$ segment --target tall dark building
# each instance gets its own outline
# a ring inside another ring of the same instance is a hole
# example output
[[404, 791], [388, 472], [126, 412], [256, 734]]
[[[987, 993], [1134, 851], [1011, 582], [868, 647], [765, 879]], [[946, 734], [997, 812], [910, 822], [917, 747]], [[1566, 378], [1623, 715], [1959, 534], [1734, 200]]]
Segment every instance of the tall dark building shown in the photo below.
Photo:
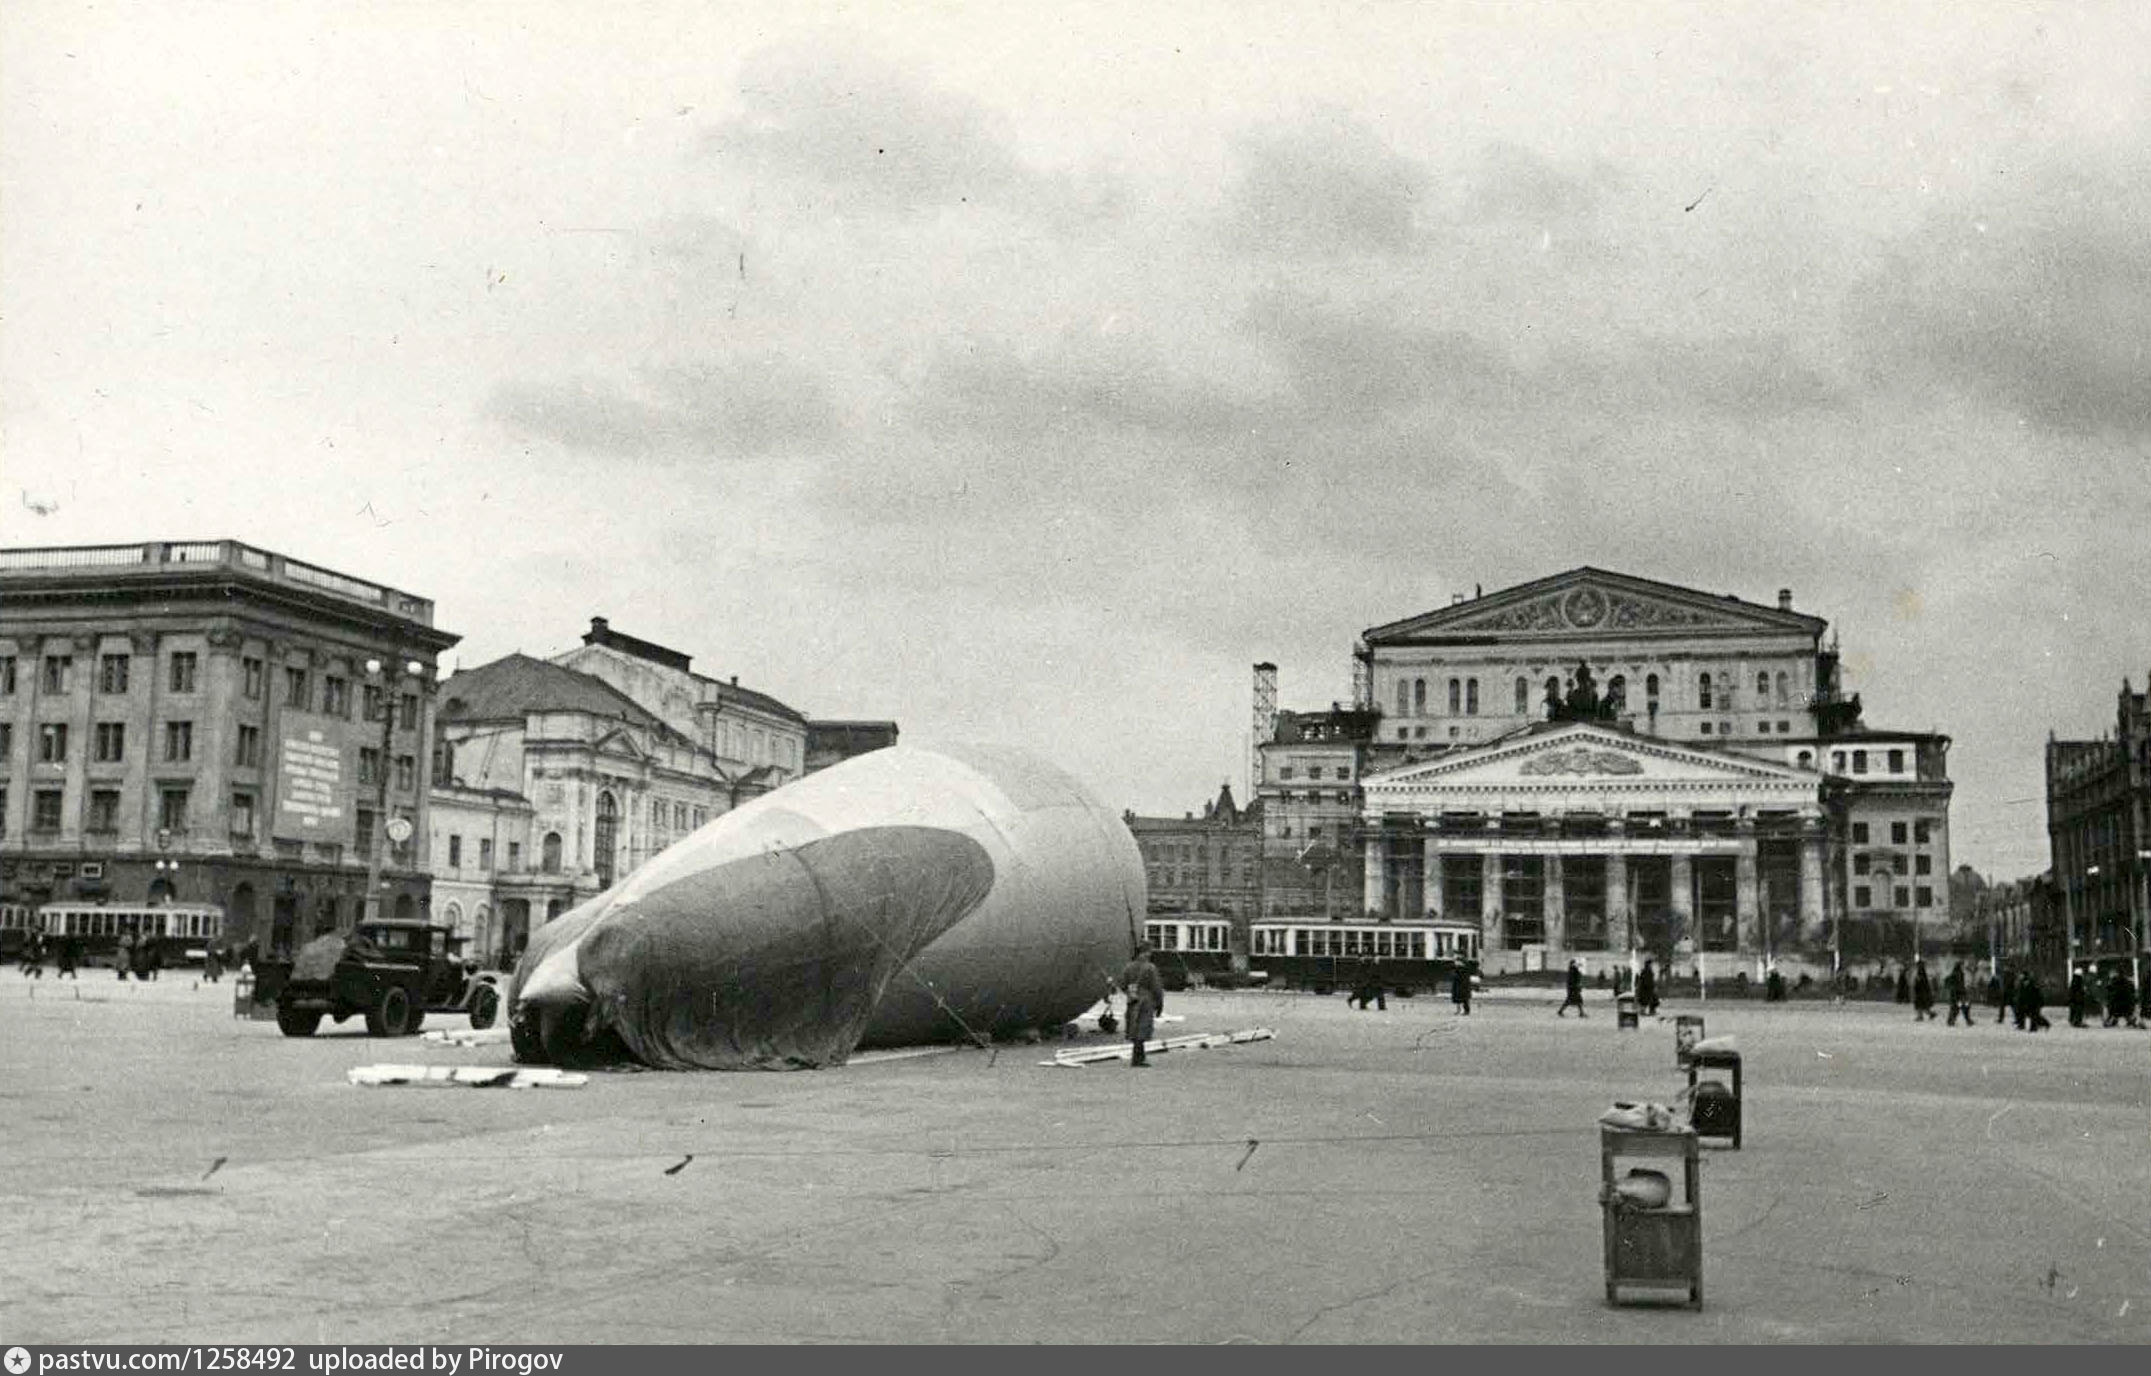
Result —
[[410, 823], [407, 839], [386, 848], [381, 911], [412, 916], [427, 907], [427, 778], [438, 654], [460, 638], [435, 627], [428, 599], [233, 541], [0, 550], [0, 898], [26, 904], [58, 899], [209, 902], [227, 909], [227, 933], [280, 949], [362, 915], [372, 845], [386, 818]]
[[2073, 960], [2141, 959], [2151, 901], [2151, 712], [2147, 712], [2146, 697], [2124, 680], [2118, 697], [2115, 735], [2087, 741], [2048, 740], [2046, 751], [2046, 792], [2052, 875], [2059, 897], [2069, 957]]

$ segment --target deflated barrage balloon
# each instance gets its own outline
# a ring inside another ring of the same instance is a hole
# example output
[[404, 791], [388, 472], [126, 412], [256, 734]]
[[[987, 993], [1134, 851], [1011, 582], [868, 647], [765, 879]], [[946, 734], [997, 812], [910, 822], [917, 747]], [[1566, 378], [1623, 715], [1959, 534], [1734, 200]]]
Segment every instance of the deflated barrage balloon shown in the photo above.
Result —
[[892, 747], [857, 757], [783, 787], [713, 821], [639, 868], [621, 884], [534, 932], [509, 994], [517, 1059], [558, 1063], [630, 1058], [660, 1069], [803, 1068], [841, 1063], [856, 1047], [970, 1039], [1062, 1025], [1098, 1000], [1127, 958], [1145, 900], [1141, 856], [1124, 823], [1060, 770], [1016, 750]]

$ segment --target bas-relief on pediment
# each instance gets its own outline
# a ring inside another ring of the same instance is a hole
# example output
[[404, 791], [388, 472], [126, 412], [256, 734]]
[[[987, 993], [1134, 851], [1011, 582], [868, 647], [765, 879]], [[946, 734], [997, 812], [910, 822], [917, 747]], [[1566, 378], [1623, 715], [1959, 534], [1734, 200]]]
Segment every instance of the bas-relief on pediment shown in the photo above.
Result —
[[1644, 772], [1643, 765], [1634, 758], [1609, 750], [1597, 750], [1580, 746], [1571, 750], [1546, 752], [1527, 760], [1517, 772], [1522, 776], [1540, 776], [1639, 775]]
[[1641, 782], [1652, 784], [1713, 784], [1799, 782], [1789, 772], [1758, 761], [1742, 761], [1666, 748], [1627, 750], [1616, 740], [1593, 735], [1580, 740], [1572, 737], [1520, 752], [1499, 747], [1475, 757], [1417, 766], [1389, 779], [1369, 779], [1370, 788], [1392, 783], [1403, 788], [1426, 787], [1446, 790], [1533, 784], [1620, 785]]
[[1655, 598], [1586, 585], [1473, 617], [1446, 623], [1445, 630], [1540, 632], [1597, 632], [1613, 630], [1722, 627], [1754, 624], [1747, 620]]

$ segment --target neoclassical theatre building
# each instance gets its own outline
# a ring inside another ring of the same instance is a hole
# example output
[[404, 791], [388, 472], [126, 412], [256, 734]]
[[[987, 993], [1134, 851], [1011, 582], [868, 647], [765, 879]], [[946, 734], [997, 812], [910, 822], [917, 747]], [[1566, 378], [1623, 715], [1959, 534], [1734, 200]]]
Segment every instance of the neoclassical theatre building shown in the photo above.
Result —
[[1355, 652], [1355, 705], [1325, 714], [1282, 713], [1260, 748], [1267, 876], [1276, 876], [1263, 917], [1343, 918], [1333, 902], [1316, 915], [1291, 883], [1294, 859], [1333, 857], [1323, 890], [1358, 881], [1358, 921], [1466, 932], [1489, 970], [1625, 961], [1633, 949], [1690, 968], [1701, 951], [1715, 976], [1780, 968], [1828, 970], [1834, 960], [1901, 959], [1946, 928], [1949, 874], [1947, 736], [1866, 728], [1858, 697], [1844, 692], [1825, 620], [1794, 610], [1789, 590], [1768, 605], [1584, 567], [1367, 630]]

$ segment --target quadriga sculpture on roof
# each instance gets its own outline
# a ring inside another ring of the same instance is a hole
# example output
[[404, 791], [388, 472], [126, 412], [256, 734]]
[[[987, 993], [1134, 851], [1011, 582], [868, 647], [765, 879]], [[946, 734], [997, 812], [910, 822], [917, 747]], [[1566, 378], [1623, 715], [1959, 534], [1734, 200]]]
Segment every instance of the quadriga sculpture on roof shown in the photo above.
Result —
[[1062, 1025], [1098, 1000], [1127, 958], [1145, 900], [1141, 855], [1123, 822], [1060, 770], [1013, 749], [891, 747], [839, 763], [723, 815], [640, 867], [622, 883], [537, 930], [521, 960], [509, 996], [516, 1058], [527, 1062], [571, 1063], [626, 1059], [665, 1069], [788, 1069], [840, 1064], [856, 1047], [970, 1039]]

